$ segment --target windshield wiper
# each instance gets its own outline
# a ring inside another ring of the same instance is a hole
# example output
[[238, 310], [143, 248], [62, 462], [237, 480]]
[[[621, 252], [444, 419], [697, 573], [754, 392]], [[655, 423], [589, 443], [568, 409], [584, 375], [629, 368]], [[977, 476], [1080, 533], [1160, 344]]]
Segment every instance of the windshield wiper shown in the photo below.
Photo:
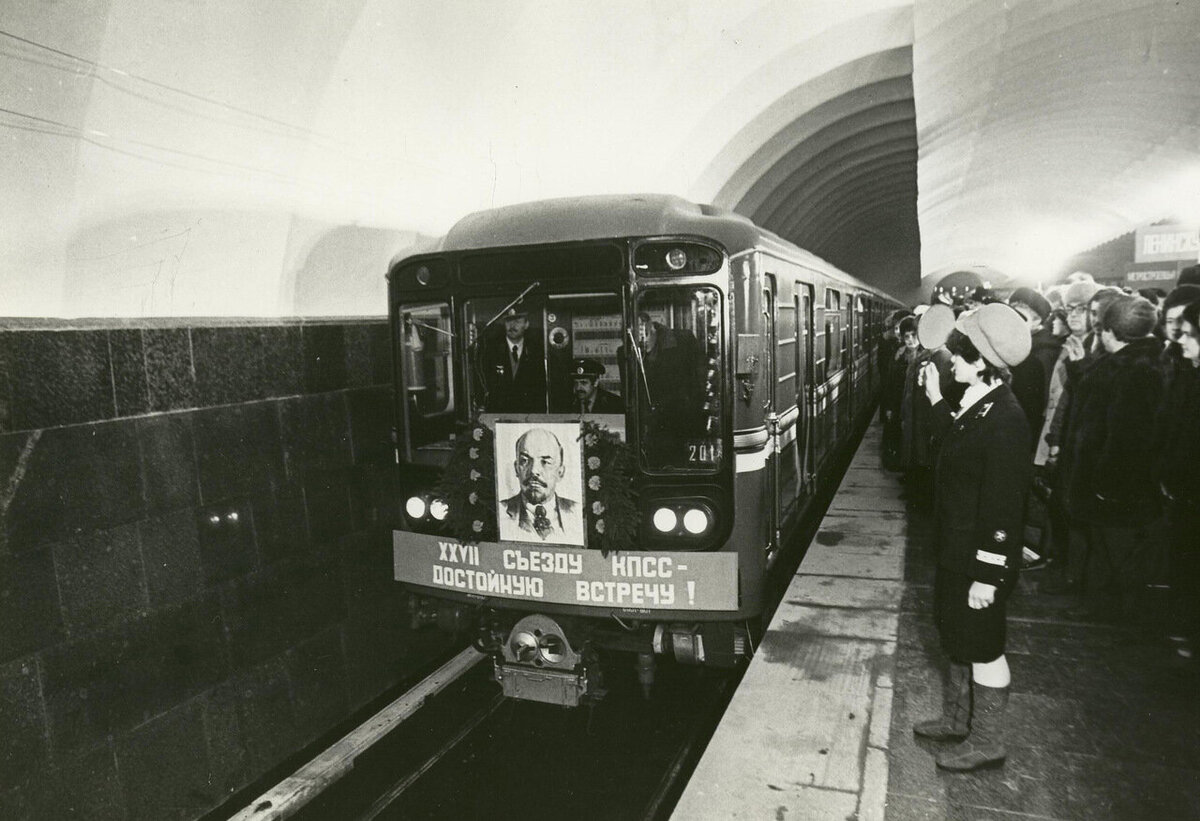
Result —
[[637, 344], [631, 328], [625, 328], [628, 337], [634, 360], [636, 361], [637, 369], [641, 379], [641, 382], [645, 390], [648, 402], [652, 409], [654, 404], [650, 389], [646, 375], [641, 349]]
[[540, 281], [535, 281], [526, 288], [513, 300], [502, 308], [483, 326], [483, 330], [487, 330], [510, 309], [520, 304], [531, 291], [540, 285]]
[[452, 332], [418, 320], [412, 318], [411, 315], [405, 315], [404, 322], [409, 327], [413, 326], [427, 329], [453, 338], [456, 335]]

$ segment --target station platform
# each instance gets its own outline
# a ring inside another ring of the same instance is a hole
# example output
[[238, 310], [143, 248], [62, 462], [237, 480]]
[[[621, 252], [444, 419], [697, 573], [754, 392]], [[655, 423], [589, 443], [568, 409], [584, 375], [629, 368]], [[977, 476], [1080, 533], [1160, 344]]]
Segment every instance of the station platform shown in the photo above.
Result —
[[1038, 571], [1024, 573], [1009, 603], [1008, 658], [1013, 675], [1006, 731], [1009, 755], [1004, 767], [962, 775], [937, 770], [933, 756], [943, 745], [914, 738], [911, 725], [940, 711], [942, 657], [932, 619], [932, 585], [935, 569], [930, 515], [907, 503], [897, 475], [880, 469], [880, 427], [870, 426], [741, 683], [674, 811], [673, 819], [858, 819], [1090, 819], [1200, 818], [1200, 674], [1194, 661], [1181, 660], [1164, 636], [1152, 600], [1137, 617], [1096, 624], [1070, 619], [1071, 600], [1038, 592]]

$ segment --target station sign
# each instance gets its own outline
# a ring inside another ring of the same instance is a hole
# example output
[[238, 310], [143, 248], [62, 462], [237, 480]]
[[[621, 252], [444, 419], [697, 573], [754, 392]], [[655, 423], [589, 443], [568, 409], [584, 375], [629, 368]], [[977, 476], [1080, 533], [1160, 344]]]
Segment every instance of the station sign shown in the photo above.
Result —
[[1195, 262], [1200, 256], [1200, 226], [1176, 224], [1140, 227], [1135, 232], [1135, 263], [1163, 262], [1184, 260]]
[[677, 610], [732, 611], [737, 609], [738, 571], [736, 553], [725, 553], [624, 551], [604, 555], [599, 551], [560, 546], [536, 546], [507, 542], [464, 543], [451, 538], [394, 530], [394, 574], [396, 581], [465, 594], [537, 602], [638, 610]]

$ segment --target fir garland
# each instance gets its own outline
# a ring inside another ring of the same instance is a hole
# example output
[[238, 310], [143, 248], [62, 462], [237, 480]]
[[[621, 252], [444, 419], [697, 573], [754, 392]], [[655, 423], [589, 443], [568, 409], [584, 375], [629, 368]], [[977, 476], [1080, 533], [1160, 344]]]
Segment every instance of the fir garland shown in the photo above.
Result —
[[442, 476], [438, 492], [447, 503], [449, 510], [446, 520], [446, 527], [450, 535], [463, 542], [494, 541], [499, 538], [496, 514], [496, 489], [494, 455], [494, 432], [485, 425], [476, 422], [456, 440], [450, 461]]
[[[581, 428], [583, 443], [586, 541], [589, 549], [599, 549], [605, 557], [612, 551], [635, 549], [639, 515], [633, 485], [633, 459], [630, 447], [615, 433], [593, 422], [583, 422]], [[445, 527], [450, 535], [463, 542], [495, 541], [499, 538], [496, 505], [497, 495], [494, 453], [494, 431], [477, 421], [456, 438], [454, 449], [437, 491], [449, 507]]]

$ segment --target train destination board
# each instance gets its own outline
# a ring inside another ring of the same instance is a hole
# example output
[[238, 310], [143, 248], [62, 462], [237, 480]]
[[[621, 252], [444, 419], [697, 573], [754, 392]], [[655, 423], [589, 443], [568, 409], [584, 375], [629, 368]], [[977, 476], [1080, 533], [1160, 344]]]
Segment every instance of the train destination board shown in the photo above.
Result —
[[450, 538], [394, 530], [394, 569], [396, 581], [475, 595], [562, 604], [604, 606], [640, 610], [695, 610], [726, 611], [737, 610], [737, 555], [730, 553], [663, 552], [621, 552], [603, 556], [599, 551], [556, 546], [543, 547], [520, 544], [485, 542], [466, 544]]

